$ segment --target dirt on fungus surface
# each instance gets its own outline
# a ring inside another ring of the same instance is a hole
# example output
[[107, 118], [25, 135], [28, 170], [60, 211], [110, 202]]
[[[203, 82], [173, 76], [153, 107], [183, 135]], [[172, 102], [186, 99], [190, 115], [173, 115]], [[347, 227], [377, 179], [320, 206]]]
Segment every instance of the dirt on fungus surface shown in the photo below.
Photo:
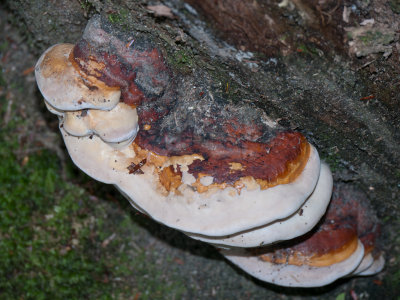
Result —
[[[305, 297], [324, 299], [351, 298], [354, 294], [363, 299], [372, 299], [382, 296], [393, 300], [398, 294], [400, 283], [400, 274], [398, 270], [400, 255], [399, 241], [397, 236], [400, 229], [398, 221], [399, 208], [395, 201], [399, 194], [396, 185], [400, 175], [394, 171], [389, 172], [394, 175], [391, 181], [387, 181], [376, 171], [380, 168], [371, 168], [370, 164], [383, 164], [383, 172], [389, 168], [381, 156], [374, 163], [370, 162], [369, 135], [364, 142], [360, 136], [355, 137], [355, 147], [352, 140], [344, 140], [340, 134], [327, 125], [337, 124], [334, 119], [349, 120], [347, 115], [338, 115], [335, 106], [345, 102], [343, 97], [337, 97], [338, 101], [332, 106], [321, 106], [314, 115], [322, 115], [327, 124], [313, 125], [315, 120], [291, 120], [288, 109], [276, 108], [275, 114], [283, 116], [279, 123], [294, 128], [310, 128], [326, 135], [314, 137], [311, 131], [307, 133], [307, 137], [322, 150], [322, 155], [335, 169], [335, 177], [345, 181], [363, 181], [363, 186], [372, 186], [369, 192], [375, 208], [380, 207], [378, 214], [383, 223], [387, 266], [384, 272], [373, 278], [356, 278], [348, 280], [342, 280], [330, 286], [316, 289], [288, 289], [260, 282], [252, 278], [225, 261], [213, 247], [192, 240], [177, 231], [169, 229], [141, 216], [136, 216], [130, 208], [111, 209], [107, 218], [120, 218], [128, 214], [130, 221], [136, 223], [139, 227], [134, 236], [130, 233], [126, 233], [126, 240], [133, 239], [138, 247], [145, 249], [152, 248], [155, 254], [154, 261], [149, 263], [149, 269], [156, 267], [158, 271], [168, 277], [180, 279], [186, 288], [179, 298], [186, 299], [264, 299], [270, 297], [278, 297], [282, 299], [299, 299]], [[1, 104], [10, 107], [23, 115], [27, 122], [26, 131], [12, 134], [20, 135], [19, 139], [26, 141], [28, 150], [38, 143], [57, 154], [60, 159], [60, 166], [66, 165], [69, 158], [62, 144], [58, 131], [58, 122], [54, 116], [47, 112], [35, 84], [31, 68], [35, 63], [40, 52], [50, 44], [63, 41], [75, 42], [80, 35], [86, 21], [85, 16], [91, 10], [101, 6], [100, 1], [81, 1], [87, 5], [77, 5], [75, 1], [65, 1], [64, 4], [73, 8], [65, 10], [65, 20], [59, 19], [60, 24], [53, 25], [53, 14], [46, 14], [45, 1], [35, 1], [28, 7], [28, 2], [16, 1], [10, 6], [15, 9], [18, 3], [23, 4], [19, 12], [20, 20], [2, 9], [2, 42], [7, 40], [8, 46], [1, 50], [1, 67], [7, 82], [15, 84], [6, 98], [7, 102]], [[355, 88], [354, 95], [360, 97], [372, 93], [383, 100], [383, 104], [376, 101], [367, 99], [367, 110], [363, 109], [359, 113], [368, 112], [370, 106], [375, 107], [381, 116], [387, 118], [387, 123], [395, 129], [398, 124], [398, 99], [392, 86], [396, 85], [399, 72], [395, 62], [399, 55], [395, 52], [386, 61], [380, 57], [366, 67], [361, 69], [361, 77], [354, 78], [352, 72], [339, 73], [343, 69], [320, 71], [324, 70], [325, 62], [317, 58], [311, 61], [301, 56], [286, 59], [293, 64], [292, 71], [296, 72], [303, 67], [307, 71], [285, 78], [282, 69], [273, 61], [268, 62], [271, 68], [267, 68], [267, 64], [260, 66], [284, 81], [281, 86], [297, 80], [307, 73], [318, 74], [315, 82], [307, 84], [305, 79], [299, 81], [299, 98], [286, 101], [289, 107], [305, 111], [313, 109], [312, 103], [319, 103], [318, 99], [327, 95], [317, 89], [322, 85], [330, 86], [329, 76], [323, 77], [327, 73], [342, 79], [342, 86], [355, 86], [358, 80], [369, 80], [374, 83], [361, 91]], [[193, 57], [184, 51], [176, 51], [173, 61], [184, 71], [190, 71]], [[106, 193], [116, 195], [112, 187], [103, 187], [100, 193], [95, 190], [89, 191], [102, 202]], [[245, 73], [255, 81], [263, 78], [254, 69], [246, 67]], [[8, 18], [12, 24], [20, 24], [19, 30], [29, 30], [22, 37], [4, 21]], [[292, 96], [295, 86], [292, 85], [280, 92], [282, 97], [286, 95]], [[364, 126], [350, 119], [347, 131]], [[337, 85], [331, 89], [326, 101], [334, 99], [335, 91], [340, 96]], [[123, 17], [116, 8], [108, 14], [117, 20]], [[273, 92], [280, 87], [276, 82], [264, 82]], [[126, 1], [131, 5], [146, 5], [147, 1]], [[355, 149], [363, 154], [350, 163]], [[224, 88], [225, 93], [235, 93], [234, 81], [228, 91]], [[305, 103], [300, 101], [306, 94], [312, 101]], [[67, 30], [74, 32], [64, 37], [61, 33]], [[378, 176], [381, 186], [373, 186]], [[135, 283], [135, 273], [132, 272], [130, 280]], [[35, 7], [40, 14], [35, 14], [30, 7]], [[39, 45], [39, 50], [32, 50], [34, 45]], [[185, 39], [187, 32], [183, 32], [181, 39]], [[349, 110], [358, 109], [354, 106], [349, 106]], [[68, 28], [62, 24], [72, 23]], [[354, 161], [358, 167], [354, 172]], [[7, 120], [6, 113], [2, 122]], [[199, 51], [193, 48], [191, 53]], [[20, 25], [25, 21], [26, 27]], [[21, 11], [26, 15], [22, 18]], [[171, 42], [166, 35], [165, 39]]]

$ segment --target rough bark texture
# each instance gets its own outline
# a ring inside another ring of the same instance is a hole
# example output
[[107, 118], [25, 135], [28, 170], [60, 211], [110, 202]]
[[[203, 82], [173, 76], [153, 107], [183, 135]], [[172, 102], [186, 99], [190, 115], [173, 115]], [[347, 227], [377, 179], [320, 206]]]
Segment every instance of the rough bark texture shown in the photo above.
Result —
[[[172, 70], [182, 78], [228, 102], [243, 103], [262, 110], [281, 125], [302, 132], [318, 149], [322, 158], [329, 163], [334, 172], [335, 180], [354, 183], [366, 191], [383, 224], [382, 230], [387, 263], [383, 287], [371, 286], [372, 278], [361, 281], [370, 294], [387, 294], [387, 298], [394, 298], [400, 287], [398, 270], [400, 266], [400, 252], [397, 235], [400, 231], [398, 200], [400, 196], [400, 75], [398, 32], [398, 1], [298, 1], [283, 1], [283, 7], [278, 7], [278, 1], [187, 1], [199, 10], [179, 0], [164, 1], [173, 11], [175, 18], [157, 17], [146, 8], [147, 1], [75, 1], [71, 0], [51, 1], [53, 5], [44, 0], [28, 1], [8, 1], [9, 8], [14, 12], [21, 28], [31, 40], [31, 50], [38, 55], [51, 44], [77, 41], [86, 23], [86, 18], [95, 13], [102, 13], [117, 28], [124, 31], [131, 30], [132, 35], [145, 34], [158, 46]], [[372, 27], [359, 36], [357, 29], [365, 27], [357, 25], [367, 19], [375, 19]], [[195, 76], [200, 71], [208, 77], [207, 81]], [[293, 291], [284, 289], [281, 293], [293, 295]], [[221, 39], [225, 40], [239, 48], [235, 49]], [[207, 28], [206, 19], [212, 25]]]

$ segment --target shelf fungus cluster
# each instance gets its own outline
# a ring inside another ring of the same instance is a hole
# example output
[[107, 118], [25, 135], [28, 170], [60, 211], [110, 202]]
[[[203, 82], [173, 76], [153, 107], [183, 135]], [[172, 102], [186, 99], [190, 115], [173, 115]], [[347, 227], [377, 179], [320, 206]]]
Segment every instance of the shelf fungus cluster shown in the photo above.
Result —
[[379, 227], [376, 216], [373, 211], [366, 202], [366, 195], [344, 184], [337, 184], [334, 189], [333, 195], [327, 211], [317, 226], [308, 233], [288, 241], [269, 246], [247, 249], [225, 249], [221, 252], [229, 260], [255, 277], [265, 281], [284, 286], [303, 287], [312, 287], [326, 285], [341, 277], [352, 276], [365, 276], [375, 274], [381, 271], [384, 265], [384, 260], [382, 253], [376, 245], [376, 239], [379, 233]]
[[[74, 44], [58, 44], [48, 49], [40, 58], [35, 69], [38, 87], [45, 98], [46, 106], [51, 112], [60, 116], [61, 126], [66, 133], [75, 137], [82, 137], [96, 135], [104, 142], [112, 146], [127, 145], [134, 139], [138, 130], [138, 119], [136, 109], [130, 105], [120, 102], [121, 93], [119, 87], [109, 87], [91, 74], [85, 75], [71, 58], [71, 54]], [[94, 69], [98, 66], [91, 60], [85, 67]]]
[[319, 159], [317, 150], [299, 133], [283, 129], [257, 109], [244, 104], [238, 105], [223, 99], [208, 88], [207, 77], [200, 74], [196, 79], [205, 83], [195, 85], [185, 76], [174, 76], [160, 52], [149, 39], [140, 34], [117, 33], [104, 18], [97, 16], [89, 21], [82, 38], [76, 45], [58, 44], [47, 50], [40, 58], [35, 68], [36, 80], [49, 110], [59, 116], [61, 132], [70, 156], [76, 165], [93, 178], [116, 186], [136, 209], [162, 223], [179, 230], [193, 238], [215, 245], [227, 259], [257, 278], [280, 285], [305, 287], [326, 285], [343, 276], [375, 274], [383, 268], [383, 257], [374, 245], [378, 230], [376, 218], [363, 201], [354, 202], [351, 193], [337, 189], [330, 205], [333, 182], [329, 167]]

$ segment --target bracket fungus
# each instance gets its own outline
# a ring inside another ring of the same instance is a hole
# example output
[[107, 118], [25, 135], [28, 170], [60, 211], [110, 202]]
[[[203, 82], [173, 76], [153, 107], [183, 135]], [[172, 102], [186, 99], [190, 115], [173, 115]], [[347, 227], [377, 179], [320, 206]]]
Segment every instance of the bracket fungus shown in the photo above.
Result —
[[[114, 107], [119, 102], [120, 96], [120, 92], [119, 88], [109, 86], [100, 80], [96, 78], [95, 71], [94, 74], [87, 74], [80, 71], [80, 68], [71, 56], [74, 45], [70, 44], [58, 44], [51, 47], [42, 55], [37, 63], [35, 70], [36, 80], [39, 88], [47, 103], [58, 110], [69, 111], [86, 109], [90, 108], [108, 110]], [[85, 67], [91, 70], [95, 70], [106, 67], [101, 66], [90, 60]]]
[[[162, 223], [189, 233], [211, 236], [227, 235], [265, 225], [287, 217], [298, 211], [313, 191], [319, 177], [320, 163], [316, 149], [299, 133], [284, 130], [271, 121], [258, 110], [247, 106], [228, 105], [221, 99], [196, 95], [179, 95], [180, 83], [172, 75], [159, 50], [139, 36], [133, 45], [126, 47], [127, 43], [109, 32], [107, 24], [100, 18], [93, 18], [89, 23], [80, 41], [74, 46], [59, 44], [46, 51], [38, 61], [36, 72], [39, 87], [52, 111], [62, 115], [62, 132], [68, 150], [74, 162], [84, 171], [98, 180], [116, 185], [142, 211]], [[78, 96], [69, 92], [63, 102], [52, 94], [48, 85], [62, 85], [57, 80], [71, 83], [74, 93], [81, 87], [83, 92]], [[103, 87], [107, 91], [111, 90], [120, 95], [119, 102], [110, 101], [102, 102], [96, 97]], [[137, 121], [140, 129], [134, 140], [124, 148], [116, 149], [112, 143], [134, 136], [132, 128]], [[138, 116], [123, 118], [119, 106], [134, 107]], [[57, 62], [55, 71], [47, 71], [53, 60]], [[129, 171], [144, 162], [140, 168], [134, 172]], [[111, 139], [108, 132], [119, 133]], [[125, 131], [119, 128], [128, 122]], [[60, 60], [63, 64], [65, 75], [62, 71]], [[247, 217], [242, 216], [245, 209]]]
[[250, 249], [222, 249], [221, 253], [229, 260], [248, 273], [261, 280], [280, 285], [294, 287], [315, 287], [329, 284], [342, 277], [351, 276], [364, 276], [376, 274], [381, 271], [384, 265], [383, 254], [376, 245], [376, 239], [379, 234], [379, 225], [375, 214], [366, 202], [366, 196], [353, 188], [339, 183], [334, 190], [333, 196], [326, 214], [317, 227], [307, 234], [283, 243]]
[[[92, 73], [87, 74], [82, 71], [73, 58], [72, 51], [75, 45], [69, 44], [58, 44], [49, 48], [39, 59], [35, 68], [35, 75], [38, 86], [45, 99], [46, 107], [53, 113], [59, 116], [61, 125], [69, 135], [78, 137], [89, 136], [96, 133], [103, 141], [112, 145], [125, 144], [131, 142], [136, 135], [138, 128], [137, 112], [135, 108], [124, 103], [120, 103], [120, 88], [109, 86], [97, 78]], [[96, 63], [92, 60], [83, 65], [96, 75], [97, 70], [106, 67]]]
[[[82, 38], [76, 45], [60, 44], [53, 46], [41, 56], [35, 68], [36, 80], [49, 110], [59, 116], [61, 132], [68, 151], [75, 164], [90, 176], [105, 183], [114, 184], [139, 211], [168, 226], [175, 228], [196, 239], [229, 248], [224, 255], [239, 265], [232, 254], [247, 247], [255, 247], [295, 238], [306, 234], [316, 225], [328, 206], [332, 191], [332, 176], [328, 166], [320, 161], [318, 153], [302, 134], [282, 128], [266, 116], [264, 112], [245, 103], [235, 104], [215, 94], [209, 84], [209, 77], [200, 71], [191, 77], [175, 76], [166, 62], [162, 53], [145, 34], [136, 33], [132, 43], [132, 33], [119, 32], [102, 16], [95, 16], [89, 21]], [[340, 276], [348, 274], [356, 269], [364, 254], [364, 245], [355, 237], [348, 246], [345, 261], [353, 263]], [[364, 259], [363, 267], [356, 270], [360, 274], [375, 271], [376, 259], [372, 254]], [[247, 269], [247, 264], [275, 264], [255, 257], [244, 257], [243, 268]], [[318, 269], [319, 274], [331, 274], [334, 266], [307, 266]], [[190, 81], [197, 75], [198, 88], [208, 91], [199, 93]], [[289, 266], [285, 269], [295, 273], [299, 266]], [[278, 280], [277, 284], [292, 285]], [[325, 285], [330, 279], [318, 282]], [[332, 279], [336, 275], [325, 275]]]
[[112, 110], [106, 111], [91, 109], [69, 112], [65, 112], [63, 127], [70, 135], [77, 136], [87, 136], [91, 134], [97, 134], [105, 143], [116, 143], [128, 140], [132, 141], [138, 131], [137, 114], [135, 109], [123, 103], [118, 103]]

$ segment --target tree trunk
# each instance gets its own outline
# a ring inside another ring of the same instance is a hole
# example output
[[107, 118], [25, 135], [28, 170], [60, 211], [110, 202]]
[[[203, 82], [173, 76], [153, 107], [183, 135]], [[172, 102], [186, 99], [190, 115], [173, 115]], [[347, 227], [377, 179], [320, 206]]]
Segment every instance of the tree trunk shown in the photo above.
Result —
[[243, 103], [255, 109], [260, 109], [280, 125], [303, 133], [317, 148], [322, 158], [331, 166], [336, 181], [351, 182], [366, 191], [383, 224], [383, 242], [388, 263], [385, 287], [394, 293], [387, 296], [393, 297], [400, 286], [391, 286], [396, 279], [389, 277], [400, 268], [400, 250], [396, 236], [400, 229], [399, 191], [400, 185], [400, 74], [398, 33], [400, 16], [399, 1], [315, 1], [223, 0], [185, 1], [175, 0], [163, 1], [172, 11], [173, 16], [146, 9], [147, 1], [114, 1], [82, 0], [44, 1], [9, 0], [7, 5], [20, 20], [19, 25], [29, 38], [32, 50], [38, 55], [52, 44], [63, 42], [77, 42], [89, 17], [97, 13], [101, 14], [122, 31], [131, 31], [133, 36], [146, 35], [157, 45], [176, 76], [230, 103]]

